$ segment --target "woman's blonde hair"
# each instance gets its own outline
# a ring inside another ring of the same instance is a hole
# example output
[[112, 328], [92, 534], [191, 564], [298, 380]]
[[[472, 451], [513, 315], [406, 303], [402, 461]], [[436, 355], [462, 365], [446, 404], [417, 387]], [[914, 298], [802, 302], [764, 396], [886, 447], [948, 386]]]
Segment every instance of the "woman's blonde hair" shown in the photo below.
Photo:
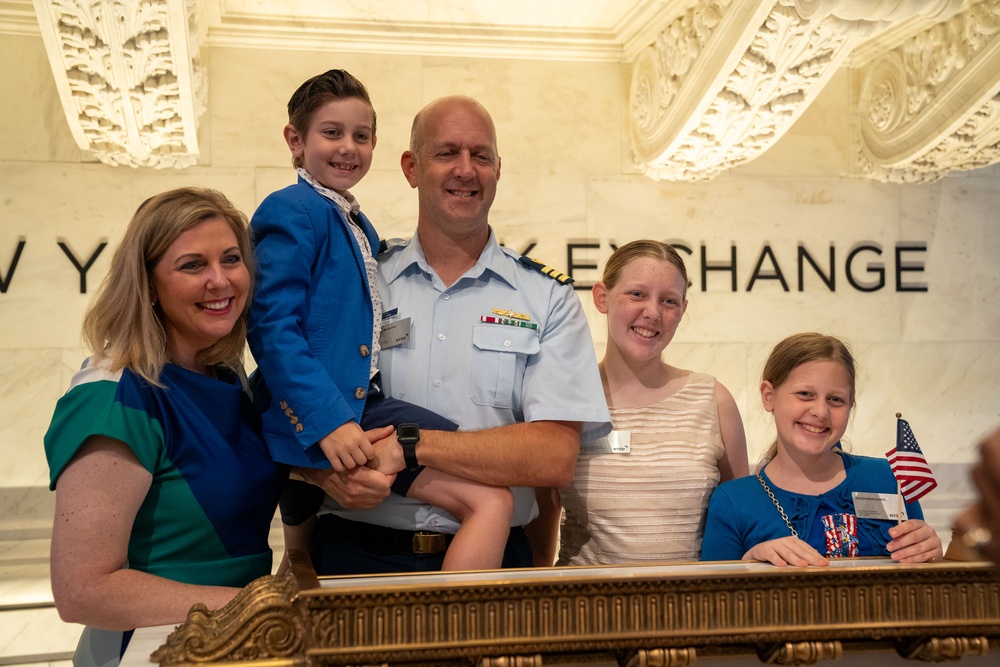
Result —
[[668, 262], [677, 268], [683, 279], [684, 285], [684, 291], [681, 297], [686, 299], [686, 290], [690, 285], [684, 261], [676, 250], [668, 244], [653, 240], [636, 240], [625, 244], [614, 251], [607, 261], [602, 277], [602, 281], [608, 290], [612, 289], [619, 280], [624, 269], [634, 259], [645, 257]]
[[[765, 364], [761, 381], [768, 381], [775, 390], [784, 383], [795, 368], [804, 364], [816, 361], [832, 361], [840, 363], [847, 373], [850, 381], [850, 406], [852, 410], [855, 404], [856, 376], [856, 366], [854, 358], [847, 344], [835, 337], [813, 332], [792, 335], [779, 342], [772, 350]], [[763, 456], [758, 470], [771, 460], [777, 452], [776, 441]]]
[[126, 367], [153, 384], [159, 385], [159, 375], [169, 358], [160, 308], [153, 303], [153, 271], [168, 248], [186, 231], [209, 219], [220, 218], [226, 222], [234, 234], [250, 278], [246, 304], [232, 331], [199, 354], [199, 360], [207, 364], [239, 368], [242, 361], [246, 332], [246, 317], [253, 291], [254, 260], [246, 216], [219, 191], [199, 188], [180, 188], [153, 196], [139, 206], [113, 256], [110, 269], [97, 291], [84, 319], [83, 338], [93, 353], [95, 363], [105, 361], [113, 372]]

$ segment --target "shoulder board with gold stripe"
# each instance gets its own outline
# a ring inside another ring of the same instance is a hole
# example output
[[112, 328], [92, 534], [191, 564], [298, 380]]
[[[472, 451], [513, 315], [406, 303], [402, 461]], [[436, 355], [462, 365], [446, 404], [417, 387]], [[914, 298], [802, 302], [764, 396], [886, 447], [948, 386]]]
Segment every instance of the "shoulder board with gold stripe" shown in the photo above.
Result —
[[550, 267], [537, 260], [524, 256], [520, 256], [519, 260], [522, 264], [556, 280], [562, 284], [572, 284], [575, 279]]
[[409, 239], [393, 238], [389, 239], [382, 239], [379, 246], [378, 255], [397, 248], [404, 247], [409, 243]]

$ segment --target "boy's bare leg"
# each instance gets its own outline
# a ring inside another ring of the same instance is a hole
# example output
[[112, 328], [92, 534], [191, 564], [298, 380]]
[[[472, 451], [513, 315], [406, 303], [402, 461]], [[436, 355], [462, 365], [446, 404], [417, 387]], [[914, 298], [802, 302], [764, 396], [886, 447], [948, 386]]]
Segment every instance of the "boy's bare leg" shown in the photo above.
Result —
[[442, 566], [442, 570], [467, 570], [496, 569], [501, 567], [505, 548], [510, 530], [510, 522], [513, 511], [513, 498], [509, 488], [485, 485], [425, 467], [416, 478], [410, 488], [407, 496], [446, 510], [458, 519], [461, 525], [449, 546]]
[[561, 499], [558, 489], [547, 487], [540, 487], [535, 490], [537, 503], [539, 508], [539, 516], [524, 527], [532, 550], [534, 567], [552, 567], [555, 563], [559, 548], [560, 523], [562, 510]]

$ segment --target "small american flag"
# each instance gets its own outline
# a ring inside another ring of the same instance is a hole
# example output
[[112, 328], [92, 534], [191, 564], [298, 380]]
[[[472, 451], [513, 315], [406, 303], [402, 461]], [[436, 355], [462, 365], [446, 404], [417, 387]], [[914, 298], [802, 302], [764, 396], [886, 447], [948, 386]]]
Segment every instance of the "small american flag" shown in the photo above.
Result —
[[886, 453], [891, 469], [900, 485], [901, 492], [907, 502], [913, 502], [921, 498], [936, 487], [937, 483], [929, 466], [919, 447], [908, 422], [902, 419], [897, 419], [897, 426], [896, 447]]

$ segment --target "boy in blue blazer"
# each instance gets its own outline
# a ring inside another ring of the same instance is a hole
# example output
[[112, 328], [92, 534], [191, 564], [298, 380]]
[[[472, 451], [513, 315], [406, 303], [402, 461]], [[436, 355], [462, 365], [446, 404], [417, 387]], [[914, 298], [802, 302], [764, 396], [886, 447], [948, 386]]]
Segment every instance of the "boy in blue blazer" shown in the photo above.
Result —
[[[288, 103], [289, 121], [283, 132], [299, 177], [296, 184], [267, 196], [250, 221], [257, 254], [256, 291], [250, 313], [248, 341], [259, 367], [251, 379], [255, 403], [262, 414], [264, 438], [275, 460], [302, 468], [331, 468], [340, 474], [366, 464], [396, 478], [392, 491], [444, 508], [463, 524], [445, 557], [444, 569], [499, 568], [513, 507], [510, 489], [479, 484], [417, 466], [414, 452], [420, 429], [455, 430], [457, 425], [426, 409], [383, 395], [378, 370], [380, 347], [406, 340], [398, 326], [386, 332], [378, 286], [379, 237], [349, 190], [369, 171], [376, 142], [376, 115], [364, 84], [344, 70], [330, 70], [301, 84]], [[303, 524], [312, 517], [323, 494], [317, 487], [293, 482], [281, 502], [285, 526]], [[375, 447], [378, 442], [397, 438], [402, 447]], [[422, 540], [445, 547], [446, 540]], [[290, 540], [301, 543], [301, 532]]]

